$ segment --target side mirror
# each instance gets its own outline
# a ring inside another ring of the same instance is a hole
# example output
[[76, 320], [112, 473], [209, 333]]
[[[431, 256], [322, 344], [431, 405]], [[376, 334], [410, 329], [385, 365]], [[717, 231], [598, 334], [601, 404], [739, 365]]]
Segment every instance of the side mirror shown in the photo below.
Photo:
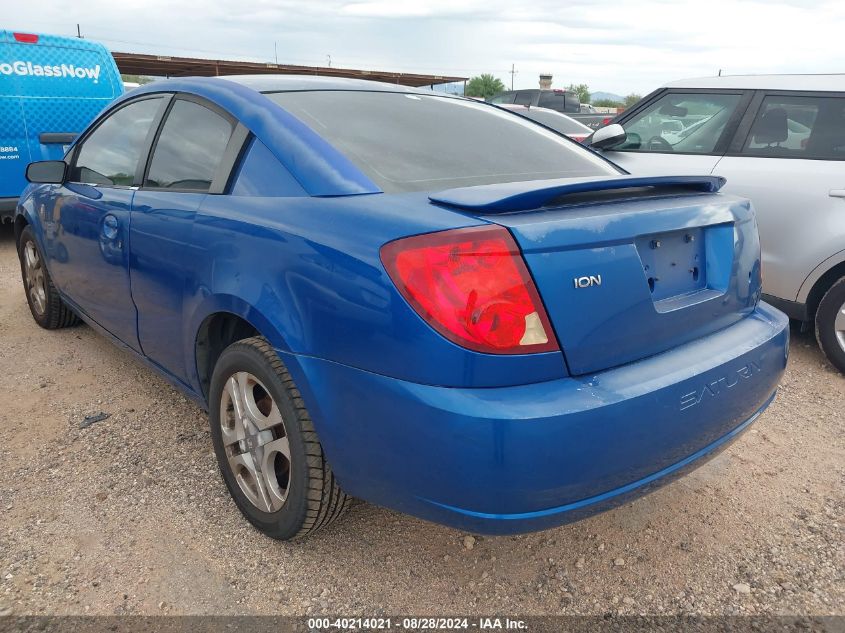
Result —
[[26, 173], [26, 178], [30, 183], [45, 184], [60, 184], [65, 183], [68, 165], [63, 161], [55, 160], [49, 161], [40, 161], [31, 163], [27, 166]]
[[595, 131], [589, 141], [589, 146], [595, 149], [607, 149], [620, 144], [626, 140], [627, 134], [621, 125], [617, 124], [610, 124]]

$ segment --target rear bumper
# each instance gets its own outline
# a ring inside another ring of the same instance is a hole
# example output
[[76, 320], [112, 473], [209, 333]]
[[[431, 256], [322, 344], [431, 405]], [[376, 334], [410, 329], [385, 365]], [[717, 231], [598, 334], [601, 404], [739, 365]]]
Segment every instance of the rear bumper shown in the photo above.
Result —
[[744, 430], [771, 401], [787, 361], [789, 329], [786, 316], [762, 303], [751, 316], [728, 328], [656, 356], [597, 374], [505, 388], [459, 389], [409, 383], [308, 357], [289, 357], [329, 459], [342, 486], [352, 495], [420, 517], [474, 532], [502, 534], [537, 530], [584, 518], [646, 493], [706, 461]]

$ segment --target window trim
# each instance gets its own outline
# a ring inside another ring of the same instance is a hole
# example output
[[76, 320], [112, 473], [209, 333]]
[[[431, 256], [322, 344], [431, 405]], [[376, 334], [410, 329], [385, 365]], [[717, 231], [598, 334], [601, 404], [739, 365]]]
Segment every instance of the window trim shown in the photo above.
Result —
[[713, 149], [709, 152], [648, 152], [631, 149], [620, 149], [610, 148], [606, 151], [636, 154], [657, 154], [671, 156], [709, 156], [720, 157], [725, 155], [739, 126], [745, 115], [754, 96], [755, 91], [747, 89], [719, 89], [697, 88], [661, 88], [651, 93], [641, 100], [637, 106], [624, 112], [619, 120], [614, 122], [623, 126], [634, 117], [663, 97], [670, 94], [703, 94], [740, 95], [736, 108], [727, 122]]
[[68, 153], [65, 160], [68, 164], [68, 174], [72, 174], [76, 168], [80, 150], [92, 135], [108, 120], [119, 111], [134, 104], [153, 99], [161, 99], [162, 101], [152, 121], [140, 153], [131, 185], [111, 185], [99, 183], [85, 183], [68, 179], [67, 182], [73, 184], [81, 184], [97, 188], [118, 189], [138, 189], [138, 170], [141, 165], [145, 164], [150, 141], [161, 120], [169, 102], [172, 98], [173, 93], [167, 92], [157, 92], [140, 95], [136, 98], [121, 102], [102, 113], [77, 141]]
[[213, 179], [208, 193], [216, 195], [229, 194], [234, 183], [233, 180], [238, 168], [245, 156], [255, 135], [245, 126], [238, 121], [224, 151], [224, 155]]
[[762, 90], [756, 90], [753, 100], [736, 132], [734, 138], [724, 156], [742, 158], [760, 158], [786, 160], [805, 160], [843, 162], [845, 158], [800, 156], [781, 156], [743, 151], [750, 135], [751, 130], [766, 97], [795, 97], [818, 98], [838, 98], [845, 99], [845, 92], [837, 91], [772, 90]]
[[174, 99], [174, 94], [172, 93], [166, 97], [166, 102], [157, 114], [150, 129], [144, 144], [144, 150], [137, 166], [134, 178], [134, 185], [140, 189], [143, 183], [146, 166], [147, 166], [153, 145], [158, 136], [163, 121], [169, 111]]
[[[158, 126], [153, 137], [150, 141], [147, 152], [140, 175], [138, 187], [139, 191], [207, 194], [216, 195], [224, 193], [227, 189], [232, 174], [234, 162], [242, 151], [245, 139], [244, 132], [238, 130], [242, 127], [248, 137], [249, 131], [231, 114], [213, 102], [203, 97], [190, 93], [176, 92], [172, 97], [158, 122]], [[223, 157], [214, 174], [209, 188], [205, 190], [187, 188], [155, 187], [146, 185], [152, 160], [162, 132], [172, 109], [178, 101], [187, 101], [205, 108], [220, 116], [232, 126]], [[233, 141], [237, 135], [240, 139], [241, 147], [238, 147], [233, 161], [231, 156]]]

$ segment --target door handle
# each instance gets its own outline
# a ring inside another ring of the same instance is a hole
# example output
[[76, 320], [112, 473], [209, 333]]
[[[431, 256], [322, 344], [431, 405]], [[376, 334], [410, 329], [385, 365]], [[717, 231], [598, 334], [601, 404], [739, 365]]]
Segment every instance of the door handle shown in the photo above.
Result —
[[834, 189], [829, 191], [829, 197], [845, 198], [845, 189]]

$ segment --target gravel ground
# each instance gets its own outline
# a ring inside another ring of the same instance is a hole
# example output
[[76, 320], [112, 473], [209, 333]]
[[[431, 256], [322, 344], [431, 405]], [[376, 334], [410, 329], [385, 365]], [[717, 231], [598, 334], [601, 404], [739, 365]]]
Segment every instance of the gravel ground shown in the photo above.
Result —
[[[301, 543], [279, 543], [261, 536], [238, 514], [219, 477], [203, 412], [139, 363], [84, 326], [53, 332], [41, 331], [28, 315], [10, 228], [0, 227], [0, 531], [0, 614], [443, 614], [792, 614], [808, 615], [845, 614], [845, 551], [843, 547], [845, 379], [826, 364], [811, 336], [794, 330], [789, 366], [776, 402], [728, 451], [687, 477], [629, 505], [570, 526], [519, 537], [474, 537], [364, 503], [355, 505], [343, 521]], [[82, 419], [102, 411], [111, 417], [80, 429]]]

